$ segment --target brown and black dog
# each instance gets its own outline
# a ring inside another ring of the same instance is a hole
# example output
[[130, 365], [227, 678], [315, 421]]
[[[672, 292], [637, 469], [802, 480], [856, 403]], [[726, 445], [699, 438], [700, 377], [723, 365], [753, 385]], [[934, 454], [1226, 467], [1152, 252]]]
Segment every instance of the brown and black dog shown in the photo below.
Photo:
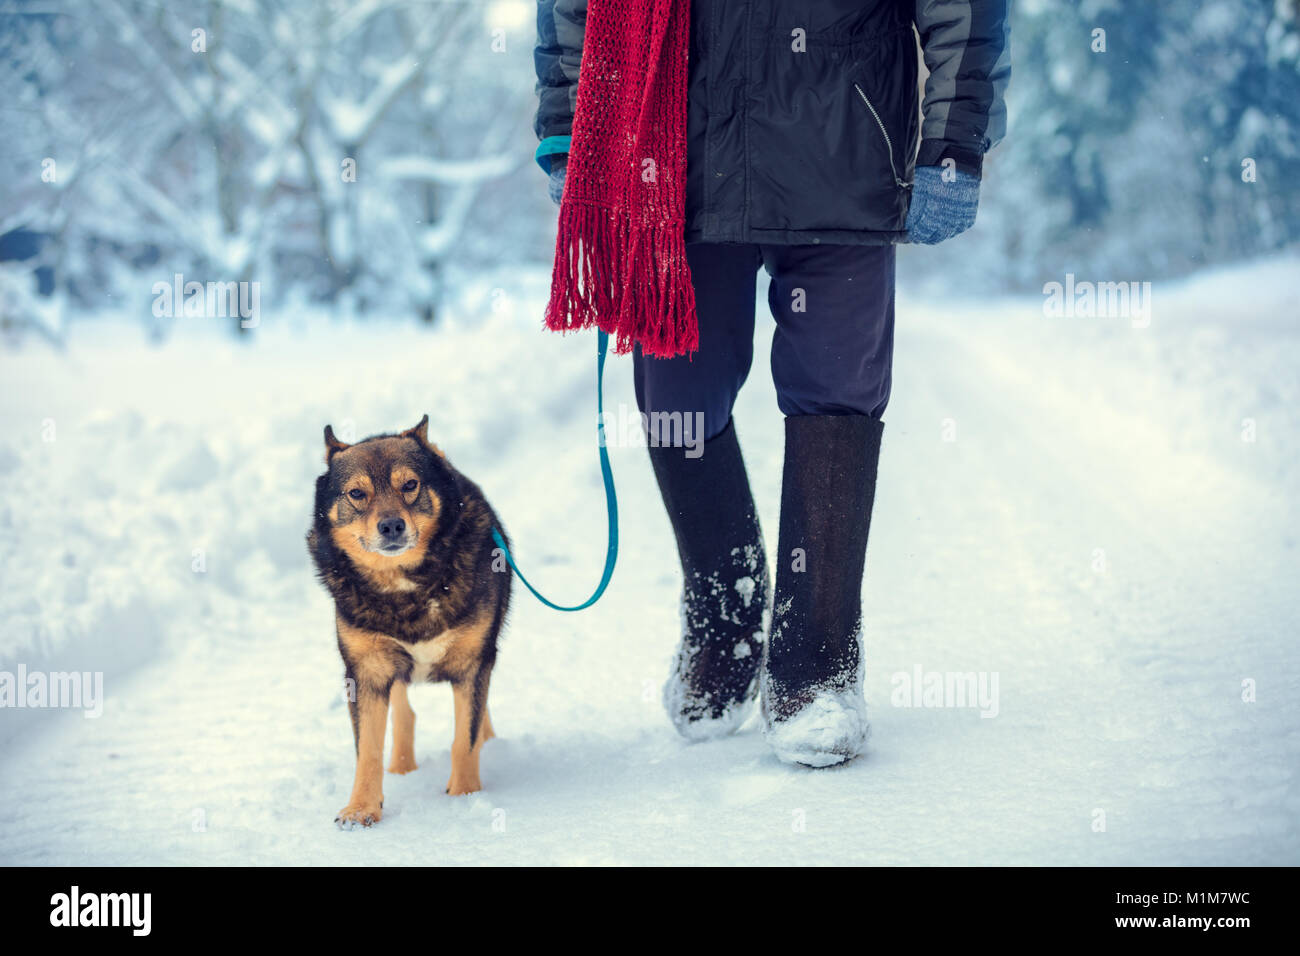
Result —
[[317, 479], [314, 524], [307, 541], [320, 578], [335, 601], [338, 646], [343, 657], [356, 750], [355, 780], [351, 798], [335, 819], [341, 827], [368, 826], [381, 819], [384, 740], [390, 702], [393, 710], [393, 747], [388, 772], [405, 773], [416, 769], [413, 740], [415, 715], [408, 701], [407, 686], [416, 681], [451, 682], [454, 701], [454, 734], [447, 794], [458, 795], [480, 790], [479, 754], [483, 741], [494, 736], [487, 708], [489, 681], [510, 597], [511, 572], [490, 535], [500, 524], [478, 487], [455, 469], [427, 438], [427, 414], [417, 426], [395, 435], [376, 436], [351, 445], [338, 441], [329, 425], [325, 429], [327, 471]]

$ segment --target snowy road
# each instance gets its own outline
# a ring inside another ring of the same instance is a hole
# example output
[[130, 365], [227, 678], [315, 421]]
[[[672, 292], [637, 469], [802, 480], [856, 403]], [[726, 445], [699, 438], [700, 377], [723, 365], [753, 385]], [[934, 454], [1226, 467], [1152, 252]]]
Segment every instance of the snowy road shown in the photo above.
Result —
[[[0, 505], [0, 669], [104, 671], [105, 712], [0, 709], [0, 864], [697, 863], [1065, 864], [1300, 863], [1300, 666], [1297, 662], [1300, 399], [1297, 266], [1293, 258], [1159, 286], [1150, 329], [1119, 319], [1047, 319], [1036, 299], [980, 307], [903, 301], [864, 599], [873, 737], [868, 756], [838, 770], [793, 770], [770, 757], [753, 721], [736, 738], [692, 746], [676, 738], [658, 703], [677, 629], [675, 554], [642, 449], [613, 449], [623, 515], [621, 564], [605, 600], [582, 615], [556, 615], [519, 590], [492, 687], [492, 715], [499, 737], [484, 748], [482, 794], [445, 797], [452, 710], [445, 686], [415, 690], [417, 773], [385, 779], [385, 819], [374, 830], [340, 833], [331, 822], [350, 788], [352, 749], [327, 598], [312, 579], [304, 545], [322, 424], [351, 421], [357, 435], [411, 425], [429, 410], [432, 437], [487, 493], [510, 528], [524, 572], [560, 599], [584, 597], [598, 575], [605, 531], [592, 431], [590, 338], [543, 336], [523, 305], [480, 331], [458, 328], [436, 335], [266, 321], [256, 348], [191, 334], [152, 352], [131, 331], [74, 338], [70, 356], [4, 352], [0, 471], [8, 491]], [[782, 435], [765, 362], [769, 320], [736, 418], [769, 542], [775, 544]], [[996, 708], [901, 706], [902, 678], [920, 673], [996, 675]], [[632, 403], [628, 362], [613, 362], [606, 404]]]

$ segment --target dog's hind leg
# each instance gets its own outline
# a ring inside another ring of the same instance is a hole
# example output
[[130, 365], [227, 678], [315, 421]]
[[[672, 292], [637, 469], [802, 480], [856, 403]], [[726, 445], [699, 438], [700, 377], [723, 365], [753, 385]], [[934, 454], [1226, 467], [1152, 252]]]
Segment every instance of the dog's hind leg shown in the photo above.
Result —
[[417, 769], [414, 747], [415, 714], [409, 702], [406, 682], [394, 681], [390, 693], [390, 706], [392, 714], [393, 740], [391, 757], [387, 769], [389, 773], [404, 774]]
[[451, 773], [446, 792], [452, 796], [478, 792], [481, 788], [479, 769], [479, 754], [486, 735], [484, 731], [490, 726], [486, 720], [486, 703], [489, 671], [481, 669], [471, 677], [454, 682], [452, 687], [454, 703], [455, 727], [451, 753]]

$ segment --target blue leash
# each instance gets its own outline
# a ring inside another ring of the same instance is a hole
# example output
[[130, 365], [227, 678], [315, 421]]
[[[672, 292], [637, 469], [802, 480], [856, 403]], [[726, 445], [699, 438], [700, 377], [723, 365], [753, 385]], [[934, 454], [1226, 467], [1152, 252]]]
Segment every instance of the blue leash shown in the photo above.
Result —
[[618, 546], [618, 527], [617, 504], [613, 477], [606, 444], [603, 414], [603, 375], [609, 334], [599, 330], [597, 357], [597, 397], [599, 456], [607, 506], [608, 542], [604, 571], [596, 590], [584, 603], [569, 607], [559, 605], [546, 598], [527, 580], [518, 567], [503, 537], [497, 528], [492, 528], [492, 535], [497, 547], [501, 549], [510, 567], [532, 594], [545, 605], [556, 610], [568, 612], [580, 611], [596, 603], [606, 589], [612, 577], [616, 562]]

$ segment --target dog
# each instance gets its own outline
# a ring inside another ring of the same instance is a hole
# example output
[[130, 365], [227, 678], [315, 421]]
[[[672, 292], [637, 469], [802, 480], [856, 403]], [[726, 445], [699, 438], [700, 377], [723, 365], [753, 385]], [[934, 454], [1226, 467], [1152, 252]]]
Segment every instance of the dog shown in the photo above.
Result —
[[484, 741], [494, 736], [487, 704], [489, 682], [509, 604], [512, 574], [492, 536], [493, 527], [505, 533], [480, 489], [451, 465], [442, 451], [428, 440], [428, 415], [415, 428], [350, 444], [338, 440], [328, 424], [324, 431], [326, 472], [316, 479], [314, 522], [306, 540], [320, 580], [335, 600], [337, 644], [344, 663], [356, 755], [355, 781], [349, 802], [335, 817], [340, 827], [371, 826], [382, 818], [383, 753], [388, 712], [393, 709], [393, 746], [388, 772], [402, 774], [415, 770], [414, 713], [408, 699], [407, 686], [415, 682], [450, 682], [454, 704], [454, 731], [447, 794], [460, 795], [480, 791], [479, 754]]

